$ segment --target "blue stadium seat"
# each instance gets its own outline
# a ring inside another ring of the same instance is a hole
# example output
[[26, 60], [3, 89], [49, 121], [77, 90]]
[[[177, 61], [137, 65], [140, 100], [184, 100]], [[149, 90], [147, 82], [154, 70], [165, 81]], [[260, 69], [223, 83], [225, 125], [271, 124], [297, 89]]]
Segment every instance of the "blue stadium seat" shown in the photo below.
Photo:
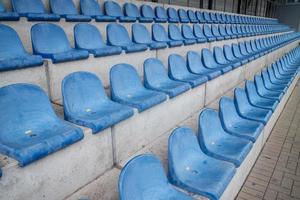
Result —
[[222, 18], [220, 13], [216, 13], [216, 15], [215, 13], [217, 21], [219, 24], [223, 24], [226, 23], [222, 20], [224, 19]]
[[124, 6], [124, 11], [126, 16], [129, 17], [135, 18], [139, 20], [139, 22], [144, 23], [150, 23], [154, 20], [150, 18], [147, 18], [141, 17], [138, 7], [135, 4], [131, 3], [125, 3]]
[[206, 23], [213, 23], [213, 22], [209, 13], [204, 11], [203, 13], [203, 17]]
[[[234, 53], [237, 52], [235, 55], [242, 55], [241, 58], [246, 58], [250, 61], [251, 61], [255, 59], [255, 55], [254, 57], [253, 54], [247, 52], [245, 45], [245, 43], [243, 42], [239, 42], [238, 45], [238, 47], [236, 47], [236, 44], [233, 44], [233, 51]], [[234, 48], [239, 48], [239, 52], [237, 49]]]
[[253, 120], [263, 123], [265, 125], [266, 125], [272, 114], [272, 111], [268, 109], [265, 109], [257, 107], [251, 105], [247, 97], [246, 91], [240, 88], [236, 88], [234, 91], [234, 99], [236, 107], [240, 116], [246, 119]]
[[203, 75], [208, 77], [208, 80], [211, 80], [221, 75], [222, 73], [221, 71], [213, 69], [206, 68], [203, 64], [202, 62], [201, 55], [194, 51], [189, 51], [187, 54], [187, 66], [189, 71], [195, 74]]
[[182, 36], [183, 36], [185, 41], [187, 42], [185, 43], [193, 44], [197, 42], [197, 38], [195, 37], [193, 33], [193, 28], [192, 30], [191, 26], [184, 24], [181, 27]]
[[97, 1], [98, 0], [80, 0], [80, 7], [81, 13], [85, 15], [95, 19], [95, 21], [100, 22], [112, 22], [117, 20], [117, 18], [115, 17], [104, 15], [104, 14], [100, 6]]
[[155, 22], [162, 23], [164, 23], [168, 21], [168, 18], [166, 10], [161, 6], [156, 6], [155, 9], [155, 16], [156, 14]]
[[1, 1], [0, 4], [0, 21], [18, 21], [20, 17], [19, 18], [19, 14], [15, 12], [9, 12], [7, 11]]
[[41, 0], [12, 0], [12, 6], [14, 11], [18, 13], [21, 17], [27, 17], [28, 21], [58, 21], [60, 20], [60, 16], [56, 14], [52, 14], [46, 13], [45, 7], [44, 6]]
[[255, 59], [259, 58], [260, 56], [260, 54], [258, 53], [253, 49], [252, 48], [250, 41], [245, 41], [245, 46], [246, 50], [249, 54], [253, 55]]
[[43, 61], [41, 56], [34, 55], [30, 55], [30, 54], [26, 52], [20, 39], [18, 35], [15, 30], [14, 31], [11, 27], [1, 24], [0, 25], [0, 72], [5, 71], [17, 69], [30, 67], [39, 66], [43, 64]]
[[185, 59], [181, 56], [177, 54], [171, 54], [168, 58], [168, 72], [170, 77], [175, 80], [184, 82], [189, 83], [192, 87], [193, 88], [198, 86], [208, 81], [208, 79], [205, 75], [195, 74], [192, 73], [188, 71], [187, 66]]
[[178, 41], [170, 40], [166, 31], [162, 25], [155, 23], [152, 26], [152, 37], [154, 41], [159, 42], [167, 42], [170, 48], [171, 47], [181, 46], [183, 45], [183, 41]]
[[231, 25], [226, 25], [225, 28], [226, 34], [232, 38], [233, 39], [237, 38], [237, 35], [236, 35], [232, 32]]
[[189, 23], [190, 22], [187, 12], [183, 9], [178, 9], [178, 15], [181, 23]]
[[207, 38], [205, 36], [201, 27], [202, 26], [197, 25], [199, 24], [194, 24], [193, 27], [193, 32], [195, 36], [197, 39], [197, 43], [203, 43], [207, 42]]
[[213, 23], [218, 23], [218, 21], [216, 17], [216, 14], [214, 12], [210, 12], [209, 14], [211, 19]]
[[180, 22], [179, 19], [178, 13], [177, 12], [174, 8], [170, 7], [168, 9], [167, 7], [168, 21], [170, 23], [176, 23]]
[[206, 23], [206, 19], [205, 21], [203, 12], [197, 11], [195, 13], [197, 20], [198, 18], [199, 23]]
[[19, 166], [23, 167], [48, 155], [66, 147], [80, 140], [84, 137], [83, 133], [81, 129], [63, 121], [57, 117], [46, 94], [42, 89], [35, 85], [19, 83], [0, 88], [0, 120], [1, 124], [0, 129], [0, 153], [13, 158], [18, 161]]
[[167, 47], [167, 43], [165, 42], [156, 42], [152, 40], [150, 35], [147, 29], [143, 24], [136, 23], [132, 25], [132, 34], [133, 42], [137, 43], [138, 44], [142, 44], [147, 45], [149, 46], [151, 50], [158, 49], [162, 49]]
[[241, 62], [238, 62], [236, 59], [234, 62], [227, 59], [226, 58], [224, 54], [224, 50], [222, 48], [215, 46], [213, 49], [213, 53], [215, 60], [218, 64], [225, 65], [229, 65], [233, 67], [233, 68], [237, 68], [237, 67], [241, 66]]
[[269, 99], [261, 96], [258, 93], [256, 89], [256, 87], [253, 81], [246, 81], [245, 85], [245, 89], [247, 94], [248, 99], [251, 105], [258, 107], [272, 110], [274, 112], [279, 102], [278, 100]]
[[189, 84], [177, 81], [171, 80], [168, 76], [168, 74], [163, 64], [160, 60], [154, 58], [150, 58], [144, 61], [144, 84], [147, 88], [158, 91], [162, 92], [167, 93], [170, 98], [172, 98], [182, 93], [183, 93], [191, 88]]
[[209, 42], [216, 41], [217, 39], [212, 33], [211, 27], [206, 24], [204, 24], [203, 27], [203, 32], [205, 36]]
[[108, 0], [104, 2], [104, 6], [105, 14], [109, 16], [119, 18], [117, 19], [121, 22], [135, 22], [136, 20], [136, 18], [135, 17], [131, 17], [125, 16], [124, 15], [120, 6], [117, 2], [109, 0]]
[[233, 163], [236, 167], [240, 166], [253, 146], [251, 141], [230, 134], [226, 132], [223, 128], [218, 114], [215, 110], [209, 109], [204, 109], [199, 116], [198, 140], [201, 148], [204, 153], [211, 157]]
[[106, 30], [107, 38], [107, 42], [109, 45], [122, 47], [125, 51], [126, 53], [130, 53], [144, 51], [148, 49], [147, 45], [143, 44], [136, 44], [132, 42], [125, 27], [120, 24], [114, 23], [115, 24], [111, 24], [107, 25], [107, 32]]
[[191, 23], [199, 23], [199, 21], [196, 16], [195, 12], [191, 10], [188, 10], [187, 13], [189, 19]]
[[220, 35], [224, 37], [226, 39], [231, 39], [231, 35], [230, 37], [226, 32], [225, 27], [222, 25], [220, 25], [218, 26]]
[[91, 21], [91, 17], [89, 16], [82, 15], [78, 14], [78, 12], [72, 0], [50, 0], [50, 6], [52, 13], [59, 15], [64, 18], [65, 18], [66, 21], [71, 22], [87, 22]]
[[137, 72], [132, 65], [124, 64], [117, 64], [112, 67], [110, 71], [110, 77], [111, 95], [113, 100], [120, 103], [125, 104], [129, 106], [137, 108], [139, 112], [141, 112], [154, 106], [166, 100], [167, 96], [163, 93], [147, 89], [143, 86], [140, 80]]
[[169, 38], [172, 40], [177, 41], [184, 41], [182, 42], [186, 45], [191, 45], [197, 42], [195, 41], [197, 40], [184, 39], [181, 32], [179, 27], [177, 25], [173, 24], [169, 24], [168, 27]]
[[75, 72], [65, 77], [62, 82], [62, 92], [64, 112], [64, 119], [78, 125], [87, 127], [91, 129], [93, 134], [97, 133], [115, 124], [132, 116], [134, 112], [132, 108], [116, 103], [110, 100], [105, 93], [105, 91], [101, 82], [97, 76], [91, 73], [87, 72]]
[[243, 60], [238, 58], [233, 54], [232, 47], [231, 47], [228, 45], [224, 45], [223, 48], [224, 54], [226, 59], [233, 63], [241, 62], [242, 65], [246, 64], [248, 61], [247, 59], [243, 59]]
[[242, 54], [240, 50], [239, 45], [234, 43], [231, 47], [232, 47], [232, 52], [234, 56], [240, 60], [243, 64], [248, 62], [251, 60], [249, 59], [250, 57], [243, 55]]
[[242, 138], [247, 139], [255, 143], [257, 139], [261, 133], [264, 127], [265, 126], [261, 123], [251, 120], [245, 119], [240, 116], [237, 111], [233, 100], [227, 97], [222, 97], [219, 103], [219, 114], [222, 125], [225, 131], [231, 134]]
[[255, 75], [255, 79], [254, 77], [256, 87], [257, 89], [258, 94], [261, 96], [272, 99], [280, 101], [283, 96], [283, 94], [284, 93], [270, 90], [267, 89], [264, 84], [261, 76]]
[[208, 49], [207, 48], [203, 48], [201, 52], [202, 54], [202, 60], [205, 67], [216, 70], [220, 70], [224, 74], [230, 71], [233, 67], [229, 65], [225, 64], [218, 64], [215, 59], [212, 52]]
[[[272, 91], [282, 92], [284, 93], [286, 92], [288, 88], [288, 84], [280, 83], [281, 82], [273, 83], [268, 73], [265, 69], [261, 71], [261, 76], [263, 80], [264, 84], [266, 88]], [[278, 80], [276, 79], [274, 80], [273, 81], [274, 81]]]
[[236, 171], [235, 167], [232, 163], [219, 160], [206, 155], [201, 149], [197, 140], [196, 134], [194, 133], [192, 129], [185, 127], [179, 127], [174, 130], [169, 138], [168, 151], [169, 172], [170, 182], [176, 186], [185, 190], [191, 193], [207, 197], [210, 199], [215, 200], [220, 199], [223, 193], [230, 182]]
[[161, 163], [154, 155], [148, 154], [144, 154], [135, 157], [128, 162], [123, 168], [119, 177], [119, 181], [118, 185], [119, 189], [119, 200], [152, 200], [156, 199], [173, 200], [177, 199], [184, 200], [192, 200], [194, 199], [176, 189], [170, 184], [165, 174], [163, 167]]
[[52, 59], [52, 62], [55, 63], [65, 62], [69, 61], [85, 59], [89, 57], [88, 51], [74, 49], [71, 47], [66, 35], [62, 28], [54, 24], [46, 23], [39, 23], [34, 25], [31, 29], [31, 33], [32, 45], [34, 54], [40, 55], [44, 58]]
[[77, 49], [81, 49], [89, 51], [89, 53], [93, 54], [95, 57], [99, 57], [113, 55], [117, 55], [122, 53], [122, 49], [121, 47], [109, 46], [107, 45], [103, 42], [101, 34], [98, 29], [94, 26], [90, 24], [86, 23], [81, 23], [74, 26], [74, 34], [75, 46]]
[[215, 36], [217, 40], [224, 40], [225, 38], [223, 35], [222, 37], [217, 26], [215, 25], [211, 25], [211, 29], [213, 36]]
[[152, 21], [156, 18], [155, 15], [154, 11], [152, 7], [148, 5], [143, 5], [140, 7], [141, 13], [141, 15], [145, 21], [150, 22], [154, 22]]

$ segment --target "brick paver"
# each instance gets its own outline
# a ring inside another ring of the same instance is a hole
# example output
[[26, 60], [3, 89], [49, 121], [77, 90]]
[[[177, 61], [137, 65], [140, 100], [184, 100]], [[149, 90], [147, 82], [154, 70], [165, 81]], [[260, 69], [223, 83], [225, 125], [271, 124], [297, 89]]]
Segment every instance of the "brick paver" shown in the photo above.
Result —
[[236, 200], [257, 200], [300, 200], [300, 83], [299, 81], [290, 98], [273, 129], [269, 138], [256, 162], [239, 193]]

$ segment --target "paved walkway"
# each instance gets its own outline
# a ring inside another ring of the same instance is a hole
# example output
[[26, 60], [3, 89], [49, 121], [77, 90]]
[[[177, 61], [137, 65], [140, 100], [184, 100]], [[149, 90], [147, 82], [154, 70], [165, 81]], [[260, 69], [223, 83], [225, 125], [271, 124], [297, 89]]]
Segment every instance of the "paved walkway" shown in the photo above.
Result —
[[272, 132], [260, 155], [237, 197], [236, 200], [283, 200], [300, 200], [300, 81], [299, 81], [293, 92], [281, 115], [272, 131]]

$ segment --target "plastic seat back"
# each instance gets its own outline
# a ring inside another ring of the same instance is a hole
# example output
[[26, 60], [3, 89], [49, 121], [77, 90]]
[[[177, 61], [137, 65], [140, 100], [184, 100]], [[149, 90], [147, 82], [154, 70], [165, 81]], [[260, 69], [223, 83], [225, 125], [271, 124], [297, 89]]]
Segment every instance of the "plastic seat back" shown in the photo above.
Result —
[[152, 35], [154, 40], [157, 41], [161, 42], [165, 42], [169, 41], [169, 38], [165, 29], [162, 25], [155, 23], [152, 26]]
[[169, 73], [170, 77], [183, 78], [189, 74], [186, 64], [186, 62], [184, 58], [178, 54], [171, 54], [168, 59], [169, 71]]
[[20, 14], [35, 13], [46, 13], [44, 6], [41, 0], [12, 0], [12, 4], [13, 8], [16, 12]]
[[203, 12], [197, 11], [195, 13], [196, 17], [200, 23], [204, 23], [207, 21], [204, 19], [204, 15]]
[[120, 200], [147, 200], [164, 198], [165, 199], [176, 199], [189, 200], [188, 196], [186, 196], [176, 191], [172, 190], [164, 171], [163, 167], [160, 161], [153, 155], [148, 154], [144, 154], [136, 157], [129, 161], [122, 170], [119, 179], [119, 196]]
[[20, 39], [16, 31], [10, 27], [6, 25], [2, 24], [0, 24], [0, 47], [1, 45], [0, 52], [0, 60], [8, 58], [12, 58], [25, 55], [27, 53], [26, 52]]
[[223, 52], [224, 52], [222, 48], [215, 46], [213, 49], [213, 51], [214, 57], [217, 62], [217, 63], [222, 64], [227, 64], [228, 62], [225, 57]]
[[204, 24], [203, 27], [203, 32], [205, 36], [209, 37], [213, 37], [213, 36], [212, 32], [211, 27], [206, 24]]
[[108, 44], [116, 46], [127, 46], [127, 45], [132, 43], [132, 42], [125, 27], [120, 24], [114, 23], [113, 24], [109, 24], [107, 27], [107, 40]]
[[167, 12], [169, 19], [170, 19], [175, 22], [178, 22], [179, 21], [179, 17], [177, 11], [173, 8], [169, 7], [168, 9], [167, 7]]
[[102, 16], [104, 15], [103, 11], [102, 11], [100, 6], [96, 0], [80, 0], [80, 5], [81, 13], [85, 14], [83, 15], [92, 16]]
[[86, 23], [80, 23], [76, 25], [75, 24], [74, 31], [75, 47], [81, 49], [88, 49], [86, 50], [98, 49], [105, 46], [104, 42], [103, 42], [101, 34], [98, 29], [94, 26], [90, 24]]
[[184, 9], [178, 9], [178, 14], [181, 22], [186, 23], [190, 21], [187, 13]]
[[173, 40], [174, 40], [178, 41], [176, 40], [182, 41], [183, 39], [181, 32], [178, 26], [174, 24], [169, 24], [168, 28], [169, 38]]
[[149, 33], [147, 29], [143, 24], [139, 23], [136, 23], [132, 25], [132, 37], [134, 42], [141, 44], [150, 44], [152, 41]]
[[6, 10], [3, 4], [2, 3], [1, 1], [0, 3], [0, 13], [2, 13], [6, 12]]
[[155, 8], [155, 12], [156, 16], [158, 19], [167, 20], [168, 18], [166, 10], [161, 6], [156, 6]]
[[194, 24], [193, 27], [193, 31], [194, 35], [198, 38], [204, 38], [205, 37], [203, 31], [203, 30], [200, 25], [196, 24]]
[[201, 56], [200, 54], [194, 51], [189, 51], [187, 54], [187, 64], [189, 71], [193, 72], [191, 73], [201, 74], [201, 68], [204, 68], [202, 61]]
[[138, 8], [135, 4], [131, 3], [125, 3], [124, 6], [124, 11], [126, 16], [132, 17], [136, 17], [136, 18], [140, 17], [140, 13]]
[[194, 36], [192, 28], [188, 25], [184, 24], [186, 25], [182, 25], [181, 29], [182, 27], [182, 34], [184, 38], [189, 39], [195, 39], [195, 36]]
[[199, 22], [194, 11], [190, 10], [188, 10], [187, 13], [189, 19], [192, 23], [196, 23]]
[[206, 48], [204, 48], [201, 50], [203, 63], [206, 67], [210, 68], [214, 68], [216, 63], [215, 62], [213, 57], [213, 53], [208, 49]]
[[222, 97], [219, 102], [219, 110], [221, 121], [225, 127], [230, 126], [230, 125], [226, 123], [228, 123], [236, 121], [235, 115], [236, 116], [238, 116], [238, 112], [237, 111], [233, 100], [227, 97]]
[[138, 74], [134, 67], [128, 64], [122, 63], [113, 66], [110, 71], [110, 82], [112, 99], [118, 99], [118, 97], [126, 96], [127, 95], [134, 94], [144, 89], [144, 87], [141, 82]]
[[63, 29], [60, 27], [54, 24], [46, 23], [38, 23], [40, 24], [35, 24], [31, 29], [31, 35], [33, 50], [33, 52], [39, 54], [44, 55], [56, 53], [59, 53], [71, 50], [71, 47], [67, 37]]
[[124, 15], [120, 6], [117, 2], [109, 0], [107, 2], [106, 0], [104, 4], [105, 12], [108, 16], [119, 17], [124, 16]]
[[144, 82], [146, 86], [150, 84], [152, 85], [150, 86], [158, 86], [162, 83], [169, 81], [169, 78], [166, 70], [162, 62], [159, 60], [155, 58], [148, 58], [144, 63]]
[[50, 0], [50, 6], [53, 13], [64, 16], [65, 15], [77, 15], [78, 13], [77, 9], [76, 9], [75, 5], [72, 0]]
[[91, 73], [87, 72], [77, 72], [67, 75], [62, 82], [62, 91], [64, 106], [64, 110], [65, 116], [70, 116], [71, 113], [75, 113], [79, 116], [84, 115], [90, 110], [94, 111], [103, 106], [102, 102], [109, 100], [104, 90], [104, 88], [99, 78], [95, 75]]
[[143, 17], [154, 19], [155, 17], [154, 11], [152, 7], [148, 5], [142, 5], [140, 9], [141, 9], [141, 13]]

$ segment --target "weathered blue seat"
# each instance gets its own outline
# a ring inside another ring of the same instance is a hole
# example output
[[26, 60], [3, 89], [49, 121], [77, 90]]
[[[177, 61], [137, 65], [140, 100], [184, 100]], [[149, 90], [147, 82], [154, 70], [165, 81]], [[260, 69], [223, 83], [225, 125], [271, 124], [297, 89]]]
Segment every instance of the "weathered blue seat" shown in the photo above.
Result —
[[225, 64], [218, 64], [215, 60], [213, 54], [209, 49], [205, 48], [203, 48], [201, 52], [202, 54], [202, 60], [205, 67], [216, 70], [220, 70], [224, 74], [228, 72], [232, 69], [232, 66]]
[[274, 112], [279, 102], [278, 100], [269, 99], [259, 95], [256, 89], [256, 87], [253, 81], [246, 81], [245, 85], [246, 93], [247, 93], [248, 99], [251, 105], [258, 107], [272, 110]]
[[219, 31], [217, 26], [215, 25], [211, 25], [211, 31], [213, 36], [218, 40], [224, 40], [225, 38], [223, 35], [222, 37]]
[[207, 39], [204, 34], [202, 29], [198, 24], [194, 24], [193, 27], [193, 32], [196, 38], [197, 38], [197, 42], [199, 43], [203, 43], [207, 42]]
[[87, 22], [91, 21], [91, 17], [89, 16], [82, 15], [78, 14], [78, 12], [72, 0], [50, 0], [49, 2], [52, 13], [59, 15], [64, 18], [65, 18], [66, 21], [73, 22], [79, 22], [77, 21], [83, 22]]
[[84, 59], [88, 58], [89, 54], [88, 51], [74, 49], [71, 47], [66, 35], [62, 28], [54, 24], [46, 23], [39, 23], [32, 26], [31, 31], [32, 45], [34, 53], [40, 55], [44, 58], [52, 59], [52, 63], [57, 63], [76, 60]]
[[197, 11], [195, 13], [197, 20], [198, 18], [199, 23], [206, 23], [206, 19], [205, 21], [203, 12]]
[[224, 37], [226, 39], [231, 39], [231, 36], [227, 34], [224, 26], [223, 25], [219, 25], [218, 27], [220, 35]]
[[100, 6], [97, 1], [98, 0], [80, 0], [80, 7], [81, 13], [85, 15], [95, 19], [95, 21], [100, 22], [112, 22], [117, 20], [117, 18], [115, 17], [104, 15], [104, 14]]
[[189, 51], [187, 54], [187, 66], [189, 71], [195, 74], [203, 75], [208, 77], [208, 80], [211, 80], [221, 75], [223, 73], [219, 70], [212, 69], [206, 68], [203, 64], [202, 59], [200, 54], [194, 51]]
[[283, 92], [285, 93], [287, 91], [288, 87], [288, 85], [286, 84], [281, 83], [277, 82], [279, 83], [274, 83], [272, 82], [268, 73], [265, 69], [261, 71], [261, 76], [263, 80], [265, 87], [270, 90], [274, 91]]
[[213, 12], [209, 12], [210, 17], [213, 23], [219, 23], [216, 17], [216, 14]]
[[25, 50], [21, 41], [15, 30], [14, 31], [11, 27], [1, 24], [0, 25], [0, 72], [3, 71], [7, 71], [17, 69], [32, 67], [39, 66], [43, 64], [43, 61], [41, 56], [33, 55], [31, 55]]
[[248, 59], [242, 59], [235, 56], [233, 52], [232, 45], [231, 47], [228, 45], [224, 45], [223, 48], [224, 54], [226, 59], [234, 63], [237, 62], [241, 62], [242, 65], [246, 64], [247, 62], [248, 64]]
[[12, 0], [12, 6], [14, 11], [18, 13], [21, 17], [27, 17], [28, 21], [58, 21], [60, 20], [60, 16], [56, 14], [52, 14], [46, 13], [45, 7], [44, 6], [41, 0]]
[[232, 43], [232, 51], [234, 56], [240, 60], [244, 61], [242, 60], [244, 60], [248, 62], [252, 61], [250, 60], [248, 56], [242, 54], [240, 50], [239, 45], [234, 43], [233, 45]]
[[189, 23], [190, 22], [187, 12], [183, 9], [178, 9], [178, 15], [181, 23]]
[[155, 23], [152, 26], [152, 37], [154, 41], [159, 42], [164, 42], [168, 43], [169, 47], [183, 46], [183, 41], [178, 41], [170, 40], [166, 31], [162, 25]]
[[168, 21], [170, 23], [176, 23], [180, 22], [179, 19], [178, 13], [177, 12], [174, 8], [170, 7], [168, 9], [167, 7]]
[[195, 43], [197, 41], [193, 40], [185, 40], [182, 35], [180, 29], [177, 25], [173, 24], [169, 24], [168, 27], [168, 34], [170, 39], [174, 41], [178, 41], [182, 42], [186, 45], [190, 45]]
[[132, 36], [133, 42], [134, 42], [138, 44], [142, 44], [147, 45], [149, 46], [151, 50], [156, 49], [162, 49], [167, 47], [167, 42], [157, 42], [152, 40], [151, 37], [151, 36], [147, 29], [144, 25], [139, 23], [136, 23], [132, 25]]
[[163, 167], [161, 163], [154, 155], [148, 154], [144, 154], [135, 157], [128, 162], [123, 168], [119, 177], [119, 181], [118, 185], [119, 189], [119, 200], [153, 200], [157, 199], [172, 200], [192, 200], [194, 199], [176, 189], [170, 184], [165, 174]]
[[111, 95], [113, 100], [123, 104], [137, 108], [139, 112], [141, 112], [154, 106], [166, 100], [166, 95], [163, 93], [147, 89], [143, 86], [135, 69], [131, 65], [125, 64], [117, 64], [112, 67], [110, 73], [110, 77]]
[[14, 12], [9, 12], [7, 11], [1, 1], [0, 3], [0, 21], [18, 21], [20, 17], [18, 13]]
[[213, 53], [215, 60], [218, 64], [225, 65], [229, 65], [233, 67], [233, 68], [237, 68], [237, 67], [241, 66], [241, 63], [236, 60], [232, 61], [231, 61], [227, 59], [226, 58], [224, 54], [224, 50], [219, 47], [215, 46], [213, 49]]
[[237, 110], [241, 117], [251, 120], [254, 120], [262, 123], [265, 125], [266, 125], [272, 114], [272, 111], [268, 109], [265, 109], [253, 106], [254, 105], [251, 105], [247, 97], [246, 91], [240, 88], [236, 88], [234, 91], [234, 99]]
[[112, 24], [107, 25], [107, 32], [106, 30], [107, 38], [107, 42], [109, 45], [121, 47], [125, 50], [126, 53], [130, 53], [144, 51], [148, 49], [147, 45], [143, 44], [137, 44], [132, 42], [125, 27], [120, 24], [114, 23]]
[[152, 7], [148, 5], [143, 5], [140, 7], [141, 13], [141, 18], [142, 16], [146, 23], [147, 22], [153, 22], [154, 19], [155, 21], [156, 16], [155, 18], [155, 14], [154, 11]]
[[234, 164], [213, 158], [205, 154], [201, 149], [197, 140], [197, 138], [193, 130], [187, 127], [180, 127], [173, 131], [169, 138], [168, 151], [169, 172], [170, 182], [179, 187], [191, 193], [207, 197], [210, 199], [216, 200], [220, 198], [234, 175], [236, 170]]
[[186, 43], [191, 44], [192, 44], [196, 43], [197, 39], [194, 35], [193, 32], [192, 28], [188, 25], [185, 24], [181, 26], [181, 29], [182, 35], [184, 38]]
[[109, 16], [119, 18], [117, 19], [121, 22], [135, 22], [136, 20], [136, 18], [134, 17], [124, 16], [124, 15], [120, 6], [117, 2], [109, 0], [108, 0], [104, 2], [104, 6], [105, 14]]
[[[250, 61], [254, 60], [255, 58], [255, 57], [252, 53], [248, 53], [246, 49], [245, 44], [244, 42], [239, 42], [238, 47], [239, 47], [239, 51], [242, 56], [244, 56], [244, 58], [246, 58]], [[233, 44], [233, 49], [235, 52], [235, 44]]]
[[209, 42], [216, 41], [217, 39], [212, 33], [211, 27], [206, 24], [204, 24], [203, 27], [203, 32], [205, 36]]
[[158, 91], [163, 92], [168, 94], [170, 98], [172, 98], [190, 89], [192, 87], [187, 83], [185, 83], [177, 81], [171, 80], [168, 76], [168, 74], [163, 64], [160, 60], [154, 58], [150, 58], [144, 61], [144, 84], [147, 88]]
[[222, 97], [219, 103], [219, 114], [224, 130], [233, 135], [247, 139], [255, 143], [257, 139], [261, 133], [264, 127], [265, 126], [261, 123], [256, 121], [246, 119], [241, 117], [236, 109], [235, 104], [233, 100], [227, 97]]
[[209, 13], [204, 11], [203, 13], [203, 17], [207, 24], [208, 23], [213, 23], [213, 22]]
[[93, 134], [97, 133], [119, 122], [128, 118], [133, 115], [133, 109], [123, 105], [121, 105], [110, 100], [105, 93], [105, 91], [101, 82], [97, 76], [91, 73], [87, 72], [75, 72], [65, 77], [62, 82], [62, 90], [64, 113], [65, 120], [66, 120], [78, 125], [88, 127], [92, 130]]
[[168, 21], [168, 18], [166, 10], [161, 6], [156, 6], [155, 9], [155, 16], [156, 14], [155, 22], [162, 23], [164, 23]]
[[135, 18], [139, 20], [139, 22], [144, 23], [150, 23], [154, 20], [150, 18], [145, 18], [141, 16], [138, 8], [135, 4], [131, 3], [125, 3], [123, 7], [124, 7], [124, 12], [127, 17], [130, 17]]
[[246, 139], [232, 135], [231, 135], [224, 130], [217, 112], [211, 109], [205, 109], [200, 113], [199, 118], [198, 140], [201, 148], [204, 153], [211, 157], [233, 163], [238, 168], [242, 163], [251, 149], [252, 147], [252, 142]]
[[237, 38], [237, 34], [236, 36], [232, 31], [231, 26], [233, 25], [226, 25], [225, 28], [226, 33], [229, 37], [230, 35], [230, 38], [234, 39]]
[[192, 73], [188, 71], [187, 66], [185, 59], [181, 56], [177, 54], [171, 54], [168, 59], [168, 69], [169, 75], [172, 79], [184, 82], [189, 83], [193, 88], [202, 84], [208, 81], [208, 79], [205, 75], [195, 74]]
[[195, 12], [191, 10], [188, 10], [187, 13], [189, 19], [191, 23], [199, 23], [199, 21], [196, 16]]
[[280, 101], [280, 100], [283, 96], [283, 94], [284, 93], [270, 90], [267, 89], [264, 84], [261, 76], [255, 75], [255, 78], [254, 78], [257, 91], [259, 95], [264, 97]]
[[75, 46], [77, 49], [81, 49], [89, 51], [89, 53], [93, 54], [96, 57], [115, 55], [121, 54], [122, 50], [122, 48], [121, 47], [109, 46], [107, 45], [103, 42], [101, 34], [98, 29], [94, 26], [90, 24], [86, 23], [81, 23], [74, 26], [74, 34]]
[[25, 166], [33, 162], [70, 145], [80, 140], [84, 137], [82, 130], [64, 121], [57, 117], [46, 94], [42, 89], [35, 85], [18, 83], [18, 84], [10, 85], [0, 88], [0, 120], [1, 124], [0, 129], [0, 153], [2, 154], [16, 159], [21, 167]]

